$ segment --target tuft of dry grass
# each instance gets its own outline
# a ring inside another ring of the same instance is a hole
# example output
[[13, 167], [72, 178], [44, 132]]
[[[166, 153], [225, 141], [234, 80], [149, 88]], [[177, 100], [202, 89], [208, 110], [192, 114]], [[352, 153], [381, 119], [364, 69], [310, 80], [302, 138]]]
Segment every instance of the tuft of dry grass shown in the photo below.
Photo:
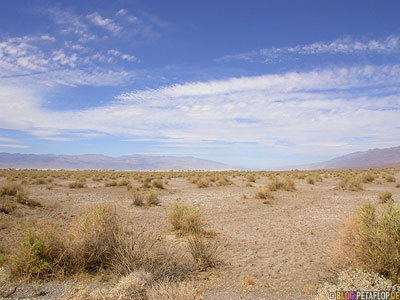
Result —
[[193, 235], [188, 238], [188, 245], [189, 251], [195, 261], [201, 269], [214, 268], [218, 263], [219, 246], [217, 241], [207, 239], [199, 235]]
[[152, 286], [151, 288], [147, 290], [146, 295], [148, 300], [199, 300], [204, 299], [200, 295], [194, 283], [192, 282], [177, 282], [166, 280]]
[[162, 180], [154, 180], [152, 183], [153, 187], [161, 189], [164, 189], [164, 186]]
[[197, 187], [200, 188], [205, 188], [210, 186], [210, 184], [211, 184], [209, 179], [207, 178], [200, 178], [197, 182]]
[[146, 198], [146, 204], [149, 206], [156, 206], [160, 204], [160, 200], [158, 195], [157, 192], [153, 191], [150, 191]]
[[344, 190], [353, 191], [359, 191], [363, 190], [363, 187], [362, 187], [360, 178], [351, 176], [347, 176], [339, 183], [337, 187], [340, 189]]
[[387, 192], [383, 192], [379, 194], [378, 199], [379, 197], [379, 202], [382, 203], [392, 202], [393, 201], [392, 194], [393, 193]]
[[144, 204], [144, 200], [143, 195], [138, 192], [134, 192], [133, 195], [132, 205], [137, 206], [143, 206]]
[[169, 216], [169, 220], [172, 225], [175, 231], [179, 231], [184, 234], [185, 233], [203, 233], [203, 224], [202, 217], [200, 213], [197, 209], [175, 202], [171, 212]]
[[287, 191], [294, 191], [295, 189], [295, 184], [293, 180], [289, 178], [286, 178], [282, 181], [277, 180], [279, 179], [274, 179], [273, 181], [268, 184], [268, 189], [271, 191], [276, 191], [281, 189]]

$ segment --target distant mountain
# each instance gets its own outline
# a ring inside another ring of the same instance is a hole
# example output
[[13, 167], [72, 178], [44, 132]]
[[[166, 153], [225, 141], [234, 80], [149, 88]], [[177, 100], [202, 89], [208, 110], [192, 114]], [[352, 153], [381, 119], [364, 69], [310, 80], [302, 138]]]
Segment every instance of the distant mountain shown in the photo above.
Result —
[[342, 156], [323, 162], [297, 166], [291, 167], [291, 169], [301, 169], [305, 170], [320, 169], [328, 169], [369, 168], [400, 168], [400, 146], [396, 147], [380, 149], [373, 149], [363, 152], [356, 152]]
[[59, 155], [47, 154], [43, 155], [27, 154], [18, 154], [1, 152], [0, 155], [0, 168], [49, 169], [77, 169], [81, 170], [85, 169], [102, 170], [223, 170], [234, 169], [231, 166], [218, 162], [191, 157], [156, 156], [138, 155], [139, 154], [117, 157], [110, 157], [102, 155], [89, 154], [87, 155]]

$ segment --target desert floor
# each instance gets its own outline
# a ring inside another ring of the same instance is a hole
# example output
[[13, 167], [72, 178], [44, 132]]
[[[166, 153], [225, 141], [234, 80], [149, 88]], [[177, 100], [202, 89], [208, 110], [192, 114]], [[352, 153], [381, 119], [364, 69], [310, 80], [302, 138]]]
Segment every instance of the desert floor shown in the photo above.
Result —
[[[219, 257], [222, 263], [216, 268], [200, 272], [192, 278], [197, 282], [204, 299], [310, 299], [322, 282], [334, 279], [334, 246], [339, 230], [345, 221], [360, 204], [371, 202], [378, 203], [378, 194], [384, 191], [392, 192], [395, 203], [400, 201], [400, 188], [395, 187], [400, 181], [400, 173], [392, 170], [397, 182], [388, 182], [378, 174], [374, 182], [363, 185], [363, 191], [347, 191], [336, 188], [340, 180], [335, 174], [342, 171], [320, 171], [322, 180], [309, 185], [304, 178], [296, 178], [296, 173], [290, 173], [295, 184], [295, 191], [272, 191], [273, 199], [255, 199], [255, 193], [272, 181], [263, 173], [256, 173], [256, 181], [249, 184], [245, 173], [223, 173], [231, 181], [230, 185], [200, 188], [184, 177], [170, 178], [164, 189], [157, 189], [161, 204], [154, 207], [137, 207], [132, 205], [132, 190], [128, 191], [126, 186], [105, 187], [105, 181], [96, 182], [88, 178], [86, 188], [71, 189], [67, 185], [75, 180], [54, 178], [51, 184], [24, 184], [29, 197], [40, 202], [43, 207], [18, 206], [13, 213], [1, 215], [0, 246], [5, 255], [12, 253], [19, 236], [19, 225], [28, 220], [50, 220], [63, 226], [78, 216], [84, 209], [100, 203], [110, 203], [116, 206], [128, 226], [158, 233], [175, 253], [185, 253], [186, 238], [176, 235], [168, 221], [168, 215], [174, 202], [178, 198], [180, 202], [196, 207], [201, 211], [208, 229], [216, 232], [215, 240], [219, 243]], [[67, 299], [84, 285], [102, 285], [113, 284], [112, 279], [100, 275], [75, 277], [63, 282], [25, 282], [17, 290], [13, 297], [37, 297], [34, 299]], [[143, 185], [131, 177], [130, 182], [134, 189]], [[4, 184], [7, 178], [1, 177], [0, 184]], [[287, 176], [282, 171], [277, 177]], [[38, 296], [40, 292], [47, 295]]]

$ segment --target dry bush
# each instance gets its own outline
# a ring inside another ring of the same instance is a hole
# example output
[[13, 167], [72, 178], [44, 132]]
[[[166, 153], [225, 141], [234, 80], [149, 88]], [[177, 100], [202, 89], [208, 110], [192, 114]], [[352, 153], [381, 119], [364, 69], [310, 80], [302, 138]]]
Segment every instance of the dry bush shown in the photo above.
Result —
[[138, 192], [134, 192], [133, 195], [132, 205], [137, 206], [143, 206], [144, 204], [144, 200], [143, 195]]
[[197, 209], [175, 202], [172, 210], [169, 216], [169, 220], [175, 230], [179, 231], [183, 233], [203, 233], [203, 224], [202, 217], [200, 213]]
[[199, 300], [203, 299], [199, 294], [193, 282], [175, 282], [166, 280], [166, 281], [161, 282], [154, 285], [146, 291], [147, 300]]
[[312, 184], [312, 186], [315, 182], [313, 178], [314, 177], [307, 177], [306, 181], [308, 184]]
[[370, 203], [361, 207], [347, 223], [341, 231], [341, 236], [339, 240], [339, 253], [337, 261], [341, 262], [344, 265], [349, 265], [363, 269], [369, 272], [374, 272], [386, 277], [396, 283], [400, 283], [400, 210], [396, 209], [390, 202], [387, 208], [379, 218], [376, 213], [374, 205]]
[[115, 254], [115, 236], [119, 234], [120, 228], [120, 221], [114, 208], [106, 205], [99, 205], [85, 213], [76, 223], [72, 225], [70, 232], [70, 243], [68, 247], [71, 252], [71, 258], [74, 262], [75, 267], [90, 272], [95, 272], [100, 269], [109, 268]]
[[274, 179], [272, 182], [268, 184], [268, 189], [271, 191], [276, 191], [281, 189], [287, 191], [294, 191], [295, 189], [295, 185], [292, 179], [288, 178], [286, 178], [282, 181], [277, 180], [279, 179]]
[[394, 176], [390, 174], [386, 174], [385, 176], [384, 174], [384, 179], [388, 182], [396, 182], [396, 180]]
[[255, 194], [255, 198], [260, 199], [267, 199], [271, 200], [274, 199], [273, 195], [266, 189], [265, 188], [263, 189], [258, 190]]
[[19, 243], [15, 252], [11, 257], [11, 274], [15, 277], [24, 277], [40, 279], [46, 279], [57, 275], [64, 272], [64, 267], [69, 261], [66, 253], [66, 249], [64, 244], [54, 225], [46, 223], [42, 223], [37, 225], [34, 229], [26, 229], [25, 236]]
[[68, 186], [70, 188], [85, 188], [88, 186], [84, 183], [86, 182], [78, 181], [74, 181], [76, 182], [69, 183]]
[[328, 294], [332, 293], [336, 294], [337, 291], [397, 291], [400, 287], [395, 285], [389, 280], [375, 273], [371, 273], [356, 269], [348, 269], [339, 273], [338, 279], [336, 284], [327, 283], [327, 282], [320, 286], [317, 293], [313, 298], [313, 300], [326, 300], [331, 299]]
[[8, 214], [12, 212], [15, 209], [16, 205], [14, 200], [8, 196], [2, 196], [4, 197], [0, 197], [0, 212], [3, 213]]
[[130, 182], [128, 179], [127, 179], [125, 178], [123, 179], [116, 184], [119, 186], [126, 186], [131, 183]]
[[256, 180], [255, 174], [248, 174], [247, 177], [246, 176], [248, 182], [255, 182]]
[[363, 190], [360, 178], [351, 176], [347, 176], [339, 183], [337, 187], [340, 189], [344, 190], [353, 191], [359, 191]]
[[20, 194], [25, 194], [23, 186], [19, 184], [11, 182], [8, 182], [0, 187], [0, 196], [16, 196]]
[[105, 182], [105, 187], [113, 187], [118, 186], [118, 185], [117, 181], [114, 180], [106, 183]]
[[362, 183], [369, 183], [374, 181], [375, 179], [375, 177], [370, 173], [366, 173], [368, 174], [364, 174], [361, 178]]
[[210, 240], [203, 237], [199, 235], [195, 234], [188, 238], [188, 245], [189, 251], [195, 261], [200, 267], [202, 269], [212, 268], [216, 266], [219, 262], [218, 258], [218, 254], [219, 246], [217, 241]]
[[154, 280], [152, 274], [148, 272], [140, 271], [134, 271], [128, 275], [121, 278], [115, 287], [111, 289], [107, 295], [107, 299], [114, 299], [116, 300], [121, 299], [146, 299], [146, 289], [150, 287]]
[[152, 183], [153, 187], [161, 189], [164, 189], [164, 186], [162, 180], [154, 180]]
[[158, 196], [157, 192], [153, 191], [150, 191], [146, 198], [146, 204], [149, 206], [156, 206], [160, 204], [160, 200]]
[[200, 188], [205, 188], [210, 186], [210, 184], [211, 184], [209, 179], [207, 178], [200, 178], [197, 182], [197, 187]]
[[378, 197], [379, 197], [379, 202], [381, 203], [385, 203], [393, 201], [392, 194], [393, 193], [387, 192], [383, 192], [381, 193], [380, 193]]

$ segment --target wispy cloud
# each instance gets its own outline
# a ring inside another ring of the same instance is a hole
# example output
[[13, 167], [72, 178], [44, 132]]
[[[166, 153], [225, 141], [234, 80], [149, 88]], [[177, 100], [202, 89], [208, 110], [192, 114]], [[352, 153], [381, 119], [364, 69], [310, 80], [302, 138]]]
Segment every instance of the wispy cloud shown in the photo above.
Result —
[[284, 59], [288, 59], [304, 55], [339, 54], [353, 55], [356, 54], [391, 54], [391, 53], [400, 51], [400, 38], [394, 34], [382, 40], [359, 40], [349, 37], [339, 39], [329, 42], [319, 42], [291, 47], [266, 48], [245, 53], [241, 53], [232, 55], [227, 55], [216, 59], [217, 62], [235, 60], [260, 61], [260, 62], [269, 63]]
[[[400, 107], [400, 65], [386, 66], [369, 65], [363, 67], [341, 68], [330, 68], [301, 73], [291, 72], [280, 74], [234, 78], [225, 80], [198, 82], [167, 86], [156, 89], [135, 91], [118, 96], [112, 104], [76, 111], [49, 111], [40, 106], [45, 100], [45, 95], [33, 97], [27, 89], [20, 86], [17, 94], [15, 90], [8, 97], [0, 95], [0, 110], [2, 114], [0, 127], [25, 131], [41, 130], [44, 138], [55, 137], [72, 138], [74, 132], [87, 132], [117, 136], [130, 141], [152, 141], [161, 147], [176, 148], [191, 148], [198, 147], [197, 151], [212, 151], [228, 145], [235, 145], [235, 149], [252, 150], [261, 152], [267, 149], [284, 153], [313, 153], [336, 154], [379, 146], [394, 146], [400, 140], [400, 131], [397, 127]], [[354, 142], [352, 137], [369, 136], [366, 140]]]
[[94, 13], [87, 15], [87, 18], [94, 24], [101, 27], [114, 33], [117, 33], [121, 31], [122, 30], [122, 26], [119, 25], [111, 19], [107, 18], [104, 18], [99, 15], [99, 13], [95, 12]]
[[23, 149], [30, 148], [30, 146], [23, 145], [9, 144], [0, 144], [0, 147], [10, 148]]

